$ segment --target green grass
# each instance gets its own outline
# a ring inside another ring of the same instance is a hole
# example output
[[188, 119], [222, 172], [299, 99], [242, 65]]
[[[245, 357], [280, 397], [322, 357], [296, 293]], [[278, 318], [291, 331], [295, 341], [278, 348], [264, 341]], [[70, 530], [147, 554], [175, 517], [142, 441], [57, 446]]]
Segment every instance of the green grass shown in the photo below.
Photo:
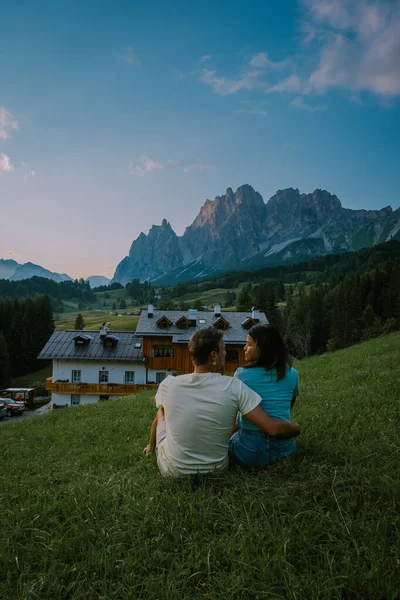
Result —
[[[215, 288], [207, 291], [199, 292], [188, 293], [181, 296], [172, 300], [178, 305], [182, 302], [188, 302], [197, 300], [201, 300], [202, 303], [210, 308], [213, 308], [215, 304], [219, 303], [224, 304], [224, 300], [226, 295], [229, 290], [221, 288]], [[237, 290], [232, 290], [236, 293]]]
[[38, 382], [44, 382], [47, 378], [52, 376], [52, 372], [53, 368], [52, 364], [51, 364], [38, 371], [21, 376], [13, 378], [12, 383], [10, 387], [23, 387], [27, 388], [32, 387], [32, 384]]
[[85, 329], [90, 330], [99, 329], [105, 320], [111, 322], [113, 332], [120, 331], [135, 331], [139, 320], [139, 315], [129, 315], [125, 313], [131, 312], [128, 308], [127, 310], [117, 311], [120, 316], [110, 315], [110, 311], [106, 312], [100, 311], [99, 310], [79, 311], [74, 313], [62, 314], [59, 319], [55, 323], [57, 330], [63, 330], [74, 329], [74, 324], [77, 315], [80, 311], [85, 322]]
[[15, 599], [163, 599], [246, 599], [317, 600], [342, 599], [394, 600], [399, 598], [399, 388], [400, 334], [394, 334], [339, 352], [299, 362], [302, 395], [293, 415], [304, 426], [296, 455], [259, 474], [235, 469], [222, 475], [166, 481], [158, 474], [155, 462], [141, 457], [155, 410], [150, 391], [133, 397], [47, 414], [0, 427], [0, 448], [3, 464], [0, 474], [0, 504], [2, 508], [2, 525], [0, 529], [0, 598]]

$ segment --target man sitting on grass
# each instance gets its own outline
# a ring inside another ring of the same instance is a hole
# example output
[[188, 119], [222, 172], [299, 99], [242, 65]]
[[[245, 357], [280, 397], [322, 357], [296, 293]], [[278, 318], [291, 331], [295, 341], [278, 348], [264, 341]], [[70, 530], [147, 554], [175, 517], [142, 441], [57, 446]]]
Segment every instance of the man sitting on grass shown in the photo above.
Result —
[[212, 327], [198, 329], [190, 339], [189, 350], [194, 366], [194, 373], [175, 377], [169, 376], [160, 384], [155, 399], [158, 411], [152, 426], [150, 443], [144, 451], [149, 455], [155, 446], [159, 471], [166, 476], [176, 476], [221, 470], [228, 467], [228, 451], [230, 434], [238, 411], [267, 434], [284, 438], [290, 438], [299, 434], [300, 428], [298, 424], [269, 417], [260, 406], [261, 397], [239, 380], [219, 374], [225, 363], [225, 345], [220, 331]]

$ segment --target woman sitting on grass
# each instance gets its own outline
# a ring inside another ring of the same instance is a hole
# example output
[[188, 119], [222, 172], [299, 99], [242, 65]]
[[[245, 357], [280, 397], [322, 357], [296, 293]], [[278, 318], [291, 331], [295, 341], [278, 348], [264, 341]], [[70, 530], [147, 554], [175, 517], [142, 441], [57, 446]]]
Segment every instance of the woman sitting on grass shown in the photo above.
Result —
[[[288, 354], [283, 340], [279, 332], [270, 325], [255, 325], [249, 330], [245, 350], [246, 366], [236, 370], [234, 377], [240, 380], [262, 397], [261, 406], [269, 416], [290, 422], [290, 411], [299, 393], [299, 380], [297, 371], [292, 366], [292, 362]], [[263, 468], [280, 458], [296, 451], [296, 443], [294, 439], [285, 440], [273, 438], [266, 434], [258, 427], [249, 421], [239, 411], [230, 444], [230, 454], [232, 462], [250, 468]]]
[[155, 447], [159, 471], [166, 476], [175, 476], [216, 471], [227, 468], [229, 461], [228, 456], [230, 435], [233, 423], [238, 411], [246, 415], [247, 422], [252, 423], [259, 431], [264, 430], [268, 437], [274, 435], [287, 439], [299, 434], [300, 428], [298, 424], [279, 419], [274, 419], [267, 415], [261, 407], [262, 398], [239, 380], [219, 374], [225, 363], [225, 346], [222, 332], [212, 327], [198, 329], [192, 336], [189, 343], [189, 350], [194, 366], [194, 373], [174, 377], [169, 376], [160, 384], [155, 398], [158, 411], [152, 426], [150, 442], [145, 449], [145, 454], [149, 455]]

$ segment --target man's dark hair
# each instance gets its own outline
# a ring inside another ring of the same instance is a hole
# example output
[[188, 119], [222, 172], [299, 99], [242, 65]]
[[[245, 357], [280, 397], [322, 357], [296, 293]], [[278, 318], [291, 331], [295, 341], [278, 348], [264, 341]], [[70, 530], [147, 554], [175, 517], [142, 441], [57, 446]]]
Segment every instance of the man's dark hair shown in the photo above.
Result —
[[218, 353], [219, 351], [220, 342], [224, 334], [219, 330], [213, 327], [208, 327], [206, 328], [202, 328], [196, 331], [192, 336], [189, 342], [189, 351], [193, 362], [196, 366], [207, 364], [210, 354], [214, 351]]

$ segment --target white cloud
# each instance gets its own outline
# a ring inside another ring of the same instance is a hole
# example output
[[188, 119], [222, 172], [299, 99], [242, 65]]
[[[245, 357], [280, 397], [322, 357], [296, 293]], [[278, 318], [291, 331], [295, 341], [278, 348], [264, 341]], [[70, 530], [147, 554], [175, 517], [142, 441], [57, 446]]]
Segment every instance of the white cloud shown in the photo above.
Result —
[[33, 178], [35, 178], [36, 174], [36, 172], [35, 170], [31, 170], [24, 174], [24, 179]]
[[215, 70], [203, 69], [199, 81], [211, 87], [216, 94], [223, 95], [229, 95], [234, 94], [242, 90], [251, 90], [262, 87], [264, 85], [260, 78], [262, 73], [258, 70], [249, 70], [239, 77], [235, 79], [232, 79], [221, 76], [217, 76]]
[[316, 112], [322, 112], [327, 110], [327, 106], [325, 105], [317, 105], [313, 106], [305, 103], [302, 97], [295, 97], [290, 103], [291, 106], [297, 109], [308, 111], [313, 113]]
[[319, 63], [309, 77], [309, 83], [314, 92], [323, 93], [333, 88], [340, 88], [354, 92], [369, 92], [384, 98], [400, 95], [400, 2], [388, 0], [375, 1], [371, 0], [306, 0], [305, 4], [309, 12], [309, 17], [319, 29]]
[[135, 164], [134, 161], [131, 161], [130, 166], [130, 173], [142, 177], [154, 170], [160, 169], [164, 169], [164, 165], [149, 158], [149, 157], [142, 155], [140, 158], [140, 164]]
[[184, 164], [179, 165], [183, 170], [185, 172], [198, 171], [202, 171], [213, 170], [216, 168], [212, 165], [204, 164], [198, 161], [198, 162], [191, 163], [186, 165]]
[[128, 46], [126, 50], [123, 54], [120, 55], [121, 60], [127, 64], [131, 65], [140, 66], [141, 62], [138, 58], [134, 49], [132, 46]]
[[261, 52], [254, 55], [249, 63], [251, 67], [259, 69], [274, 68], [278, 68], [283, 66], [284, 62], [274, 62], [269, 59], [267, 52]]
[[[261, 89], [268, 93], [280, 93], [300, 95], [324, 94], [334, 89], [342, 89], [350, 100], [361, 102], [363, 93], [371, 93], [378, 97], [381, 105], [390, 106], [390, 99], [400, 95], [400, 0], [299, 0], [302, 11], [301, 31], [303, 35], [302, 52], [289, 56], [278, 62], [273, 62], [266, 52], [255, 53], [236, 77], [227, 77], [214, 70], [203, 68], [199, 77], [200, 82], [212, 88], [215, 93], [223, 96], [232, 95], [244, 90], [251, 91]], [[325, 105], [310, 106], [296, 99], [293, 107], [314, 112], [325, 110]], [[277, 78], [277, 73], [284, 71], [285, 75]], [[264, 80], [267, 72], [269, 81]]]
[[167, 160], [166, 162], [162, 163], [155, 161], [146, 156], [142, 155], [140, 158], [139, 164], [132, 160], [129, 166], [130, 174], [142, 177], [146, 176], [154, 170], [176, 169], [180, 169], [185, 173], [197, 170], [197, 171], [210, 170], [214, 169], [214, 166], [202, 163], [198, 161], [189, 164], [179, 160]]
[[248, 109], [240, 109], [236, 111], [234, 111], [238, 114], [245, 114], [261, 116], [266, 116], [267, 114], [268, 113], [264, 110], [260, 109], [254, 109], [250, 108]]
[[301, 79], [295, 74], [293, 74], [266, 90], [266, 93], [279, 92], [291, 92], [298, 93], [302, 91], [303, 85]]
[[0, 156], [0, 173], [3, 172], [10, 172], [14, 171], [14, 167], [10, 158], [10, 157], [3, 153], [1, 153]]
[[200, 58], [199, 62], [202, 64], [210, 60], [211, 60], [212, 56], [211, 54], [207, 54], [209, 55], [205, 55]]
[[199, 80], [200, 82], [211, 87], [215, 93], [225, 96], [235, 94], [243, 90], [265, 89], [267, 85], [264, 79], [266, 71], [287, 69], [295, 63], [294, 57], [289, 57], [279, 62], [274, 62], [270, 60], [266, 52], [261, 52], [253, 55], [249, 62], [246, 64], [237, 77], [228, 77], [217, 75], [216, 70], [202, 68]]
[[10, 131], [18, 129], [18, 121], [14, 120], [11, 113], [4, 107], [0, 106], [0, 139], [7, 140], [10, 136]]

